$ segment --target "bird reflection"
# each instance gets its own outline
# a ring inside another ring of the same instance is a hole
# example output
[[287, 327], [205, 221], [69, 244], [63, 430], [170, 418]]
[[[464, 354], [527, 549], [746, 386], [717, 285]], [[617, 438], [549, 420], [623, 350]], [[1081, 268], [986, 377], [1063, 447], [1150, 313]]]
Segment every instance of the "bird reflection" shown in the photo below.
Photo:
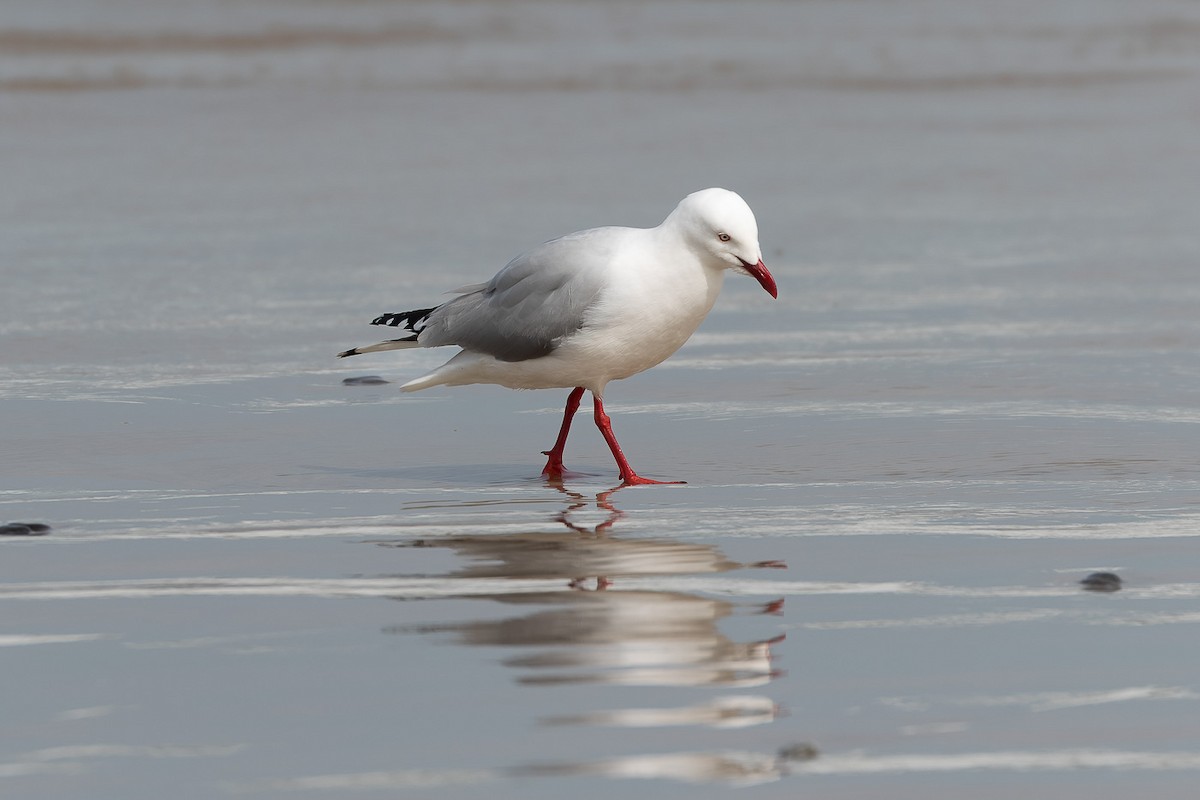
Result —
[[773, 668], [770, 647], [784, 637], [746, 643], [733, 642], [718, 630], [717, 621], [734, 610], [731, 603], [674, 592], [611, 591], [492, 595], [490, 599], [516, 605], [555, 606], [545, 610], [497, 621], [486, 620], [423, 628], [424, 632], [454, 632], [461, 644], [539, 648], [536, 652], [508, 659], [505, 664], [527, 671], [518, 681], [527, 684], [605, 683], [630, 685], [747, 687], [763, 685], [778, 674]]
[[[505, 664], [521, 671], [518, 682], [531, 685], [594, 683], [651, 686], [761, 687], [777, 675], [771, 650], [783, 637], [735, 643], [718, 628], [719, 620], [738, 613], [778, 614], [783, 601], [751, 604], [684, 592], [620, 587], [623, 578], [724, 572], [737, 569], [782, 567], [780, 562], [741, 563], [730, 560], [713, 545], [668, 540], [610, 536], [611, 527], [624, 515], [611, 502], [615, 490], [598, 493], [593, 504], [604, 516], [598, 524], [584, 525], [580, 513], [592, 508], [591, 497], [559, 487], [569, 501], [556, 518], [566, 531], [451, 536], [381, 543], [388, 546], [446, 547], [467, 561], [447, 579], [511, 578], [564, 580], [560, 587], [547, 591], [461, 595], [530, 609], [502, 620], [487, 619], [418, 628], [421, 633], [451, 633], [460, 644], [527, 648], [527, 653], [508, 659]], [[753, 712], [729, 708], [694, 712], [701, 717], [772, 718], [777, 711], [770, 701]], [[614, 717], [597, 718], [596, 724], [613, 724]], [[390, 632], [410, 632], [413, 628], [392, 628]], [[676, 708], [671, 714], [693, 714]]]
[[758, 695], [731, 695], [713, 698], [710, 702], [679, 708], [647, 708], [606, 710], [582, 714], [548, 717], [542, 721], [549, 725], [589, 725], [636, 728], [687, 725], [699, 725], [717, 728], [740, 728], [772, 722], [780, 713], [780, 707], [770, 698]]
[[690, 783], [723, 783], [735, 786], [749, 786], [775, 781], [788, 774], [796, 764], [816, 758], [818, 754], [815, 748], [807, 743], [782, 749], [774, 754], [747, 752], [687, 752], [633, 756], [581, 763], [567, 764], [530, 765], [512, 770], [512, 774], [524, 776], [551, 776], [590, 775], [615, 778], [667, 779]]
[[590, 528], [582, 526], [572, 521], [571, 514], [589, 506], [589, 499], [581, 493], [569, 490], [560, 482], [549, 482], [548, 485], [556, 489], [568, 497], [570, 501], [565, 509], [557, 515], [556, 519], [569, 528], [581, 533], [587, 533], [600, 534], [606, 532], [618, 520], [624, 516], [623, 512], [614, 507], [611, 497], [623, 487], [619, 487], [597, 494], [595, 500], [596, 507], [609, 513], [607, 518], [601, 523]]

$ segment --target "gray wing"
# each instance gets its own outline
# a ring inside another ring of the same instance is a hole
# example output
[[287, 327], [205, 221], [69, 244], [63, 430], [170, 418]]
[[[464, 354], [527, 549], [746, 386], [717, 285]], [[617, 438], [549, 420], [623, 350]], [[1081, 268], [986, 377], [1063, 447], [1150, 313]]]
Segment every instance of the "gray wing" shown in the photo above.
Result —
[[594, 303], [603, 288], [606, 268], [625, 228], [602, 228], [571, 234], [544, 244], [517, 257], [481, 288], [447, 302], [433, 312], [419, 338], [421, 346], [457, 345], [467, 350], [485, 353], [504, 361], [520, 361], [545, 356], [554, 350], [562, 340], [582, 327], [587, 309]]

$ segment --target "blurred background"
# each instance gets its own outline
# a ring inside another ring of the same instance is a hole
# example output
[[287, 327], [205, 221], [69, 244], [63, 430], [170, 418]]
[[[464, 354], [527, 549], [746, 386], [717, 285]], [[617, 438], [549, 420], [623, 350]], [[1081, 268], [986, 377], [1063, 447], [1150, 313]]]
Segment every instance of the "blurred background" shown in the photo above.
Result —
[[[810, 298], [831, 283], [823, 272], [856, 271], [854, 306], [886, 311], [896, 272], [912, 271], [926, 296], [970, 283], [958, 310], [985, 319], [1006, 292], [1022, 296], [999, 316], [1010, 322], [1060, 281], [1074, 289], [1061, 302], [1110, 303], [1094, 296], [1096, 280], [1120, 282], [1129, 300], [1157, 285], [1155, 318], [1191, 312], [1177, 288], [1196, 250], [1198, 11], [1191, 2], [755, 2], [438, 2], [365, 0], [64, 0], [53, 3], [5, 3], [0, 35], [0, 138], [6, 171], [0, 263], [11, 283], [0, 302], [0, 329], [14, 341], [4, 363], [5, 386], [21, 379], [11, 371], [58, 360], [113, 363], [141, 373], [147, 356], [107, 336], [155, 337], [176, 356], [162, 370], [215, 375], [266, 369], [263, 354], [296, 369], [370, 331], [356, 325], [392, 304], [491, 274], [516, 253], [563, 232], [603, 224], [654, 225], [688, 192], [716, 184], [742, 192], [758, 215], [768, 264], [784, 272], [786, 302], [796, 311], [820, 310]], [[1103, 318], [1120, 325], [1120, 308], [1109, 306]]]

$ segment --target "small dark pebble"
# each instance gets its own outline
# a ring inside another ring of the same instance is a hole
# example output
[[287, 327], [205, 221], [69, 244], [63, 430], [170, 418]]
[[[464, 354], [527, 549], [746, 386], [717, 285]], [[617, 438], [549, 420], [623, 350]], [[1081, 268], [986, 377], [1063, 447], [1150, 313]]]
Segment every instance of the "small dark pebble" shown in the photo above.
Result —
[[1120, 590], [1122, 586], [1122, 582], [1120, 577], [1114, 573], [1108, 572], [1095, 572], [1090, 574], [1079, 582], [1085, 590], [1097, 592], [1114, 592]]
[[50, 526], [42, 523], [10, 523], [8, 524], [0, 525], [0, 535], [17, 536], [38, 536], [47, 534], [50, 530]]
[[346, 378], [342, 380], [343, 385], [351, 386], [354, 385], [379, 385], [391, 383], [378, 375], [368, 375], [366, 376], [359, 376]]
[[778, 752], [778, 756], [781, 760], [790, 761], [809, 761], [815, 759], [819, 756], [819, 751], [817, 747], [810, 743], [805, 742], [791, 745], [781, 748]]

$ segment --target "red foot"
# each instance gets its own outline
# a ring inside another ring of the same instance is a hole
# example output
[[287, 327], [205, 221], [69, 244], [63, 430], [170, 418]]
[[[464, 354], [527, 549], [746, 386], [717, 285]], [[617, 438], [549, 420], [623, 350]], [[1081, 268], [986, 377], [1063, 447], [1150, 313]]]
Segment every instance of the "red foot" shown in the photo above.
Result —
[[609, 447], [619, 468], [619, 474], [622, 482], [620, 486], [683, 484], [683, 481], [660, 481], [639, 476], [635, 473], [622, 451], [612, 431], [610, 419], [604, 410], [603, 403], [601, 397], [593, 392], [594, 410], [594, 417], [596, 424]]
[[[595, 421], [611, 451], [620, 471], [621, 486], [654, 485], [673, 485], [684, 484], [684, 481], [662, 481], [641, 477], [633, 471], [620, 448], [612, 431], [609, 417], [604, 410], [601, 397], [593, 392]], [[559, 434], [553, 447], [542, 453], [548, 457], [547, 463], [541, 474], [551, 482], [561, 482], [567, 473], [563, 464], [563, 454], [572, 419], [576, 412], [585, 391], [584, 387], [575, 387], [568, 397]]]
[[761, 613], [775, 615], [780, 615], [783, 613], [784, 603], [784, 599], [779, 599], [765, 604]]
[[542, 470], [541, 475], [548, 484], [561, 487], [566, 479], [579, 479], [587, 477], [587, 473], [583, 473], [567, 469], [561, 463], [555, 464], [552, 459]]
[[559, 434], [553, 447], [547, 451], [542, 451], [544, 455], [548, 456], [548, 461], [542, 472], [543, 476], [552, 481], [562, 481], [565, 471], [563, 460], [563, 454], [572, 419], [578, 407], [585, 389], [577, 386], [570, 394], [565, 407], [563, 420]]
[[551, 456], [541, 473], [546, 479], [561, 481], [565, 472], [565, 468], [560, 457], [557, 459], [552, 451], [543, 451], [544, 455]]
[[626, 476], [622, 476], [622, 486], [655, 485], [685, 485], [687, 481], [663, 481], [646, 478], [633, 474]]
[[[591, 591], [604, 591], [613, 584], [612, 580], [604, 576], [597, 576], [595, 588]], [[567, 585], [572, 589], [582, 591], [588, 591], [586, 584], [587, 578], [582, 577], [570, 580]]]

